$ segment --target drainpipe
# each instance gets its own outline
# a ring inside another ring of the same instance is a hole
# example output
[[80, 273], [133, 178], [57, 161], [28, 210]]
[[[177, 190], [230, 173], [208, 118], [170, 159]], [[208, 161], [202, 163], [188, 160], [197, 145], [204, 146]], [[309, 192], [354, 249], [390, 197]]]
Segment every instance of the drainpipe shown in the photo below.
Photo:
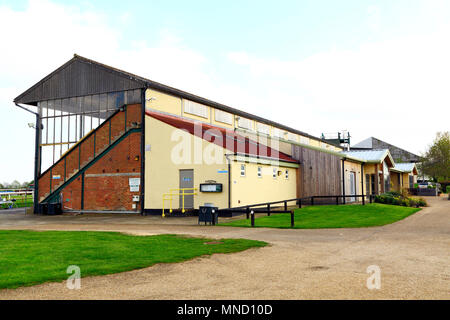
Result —
[[364, 170], [363, 163], [361, 163], [361, 187], [362, 201], [363, 205], [365, 204], [364, 189]]
[[344, 165], [345, 161], [345, 158], [343, 158], [342, 161], [342, 180], [343, 196], [343, 204], [347, 203], [346, 202], [345, 193], [345, 169]]
[[38, 194], [38, 180], [40, 173], [40, 145], [39, 147], [40, 139], [40, 131], [42, 128], [41, 121], [39, 113], [34, 112], [22, 106], [17, 103], [15, 103], [16, 106], [29, 112], [32, 113], [36, 116], [35, 133], [35, 146], [34, 169], [34, 193], [33, 210], [35, 214], [40, 213], [39, 208], [38, 201], [39, 203]]
[[145, 186], [145, 104], [146, 100], [145, 99], [145, 94], [147, 87], [143, 87], [141, 91], [141, 147], [140, 145], [141, 153], [141, 159], [140, 192], [140, 210], [141, 215], [145, 215], [144, 208]]
[[231, 155], [232, 154], [225, 154], [226, 160], [227, 158], [228, 174], [228, 208], [231, 208], [231, 162], [229, 158], [227, 157]]

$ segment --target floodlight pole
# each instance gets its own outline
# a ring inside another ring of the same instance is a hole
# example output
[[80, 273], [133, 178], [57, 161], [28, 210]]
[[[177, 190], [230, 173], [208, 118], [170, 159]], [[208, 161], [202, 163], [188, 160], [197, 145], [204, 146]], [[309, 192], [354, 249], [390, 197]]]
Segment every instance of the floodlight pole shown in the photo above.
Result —
[[42, 129], [41, 120], [39, 113], [37, 113], [15, 103], [16, 106], [29, 112], [34, 114], [36, 116], [35, 133], [35, 148], [34, 171], [34, 193], [33, 210], [35, 214], [39, 213], [38, 185], [38, 180], [40, 173], [40, 167], [39, 163], [40, 157], [40, 145], [39, 147], [40, 139], [40, 130]]

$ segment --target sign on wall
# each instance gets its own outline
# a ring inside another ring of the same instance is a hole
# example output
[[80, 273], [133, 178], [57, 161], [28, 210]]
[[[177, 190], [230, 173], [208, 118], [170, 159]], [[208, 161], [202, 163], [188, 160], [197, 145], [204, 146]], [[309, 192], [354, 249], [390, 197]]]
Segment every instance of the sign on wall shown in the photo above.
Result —
[[131, 192], [139, 192], [140, 180], [140, 178], [129, 178], [130, 193]]

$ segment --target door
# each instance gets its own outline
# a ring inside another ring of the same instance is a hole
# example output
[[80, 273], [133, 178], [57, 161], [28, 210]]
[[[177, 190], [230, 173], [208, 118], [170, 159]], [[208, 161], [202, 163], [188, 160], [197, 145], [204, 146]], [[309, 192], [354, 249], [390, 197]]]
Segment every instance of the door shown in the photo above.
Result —
[[[179, 170], [179, 187], [180, 189], [187, 188], [193, 188], [194, 184], [193, 177], [193, 169], [182, 169], [184, 170]], [[184, 196], [184, 208], [187, 208], [192, 209], [194, 206], [194, 200], [193, 195], [186, 195], [188, 196]], [[182, 205], [182, 196], [180, 196], [179, 199], [179, 206], [181, 209]], [[185, 190], [186, 193], [193, 193], [193, 190]], [[180, 192], [181, 194], [181, 189]]]
[[[349, 172], [349, 195], [355, 195], [356, 193], [356, 183], [355, 179], [356, 177], [355, 172]], [[354, 202], [355, 201], [355, 197], [350, 197], [349, 199], [350, 202]]]

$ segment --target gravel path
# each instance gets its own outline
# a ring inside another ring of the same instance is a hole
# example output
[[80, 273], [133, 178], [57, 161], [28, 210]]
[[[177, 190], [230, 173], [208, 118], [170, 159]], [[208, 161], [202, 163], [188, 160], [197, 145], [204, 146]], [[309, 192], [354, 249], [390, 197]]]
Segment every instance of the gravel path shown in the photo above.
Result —
[[[50, 283], [12, 290], [0, 290], [0, 299], [450, 299], [450, 201], [442, 198], [427, 198], [431, 206], [399, 222], [382, 227], [351, 229], [289, 230], [255, 228], [207, 227], [195, 225], [195, 219], [162, 219], [158, 217], [82, 216], [38, 217], [14, 213], [0, 213], [0, 229], [65, 230], [99, 230], [118, 231], [144, 235], [170, 233], [209, 236], [207, 237], [247, 238], [268, 241], [271, 246], [228, 255], [218, 254], [208, 257], [197, 258], [187, 262], [174, 264], [160, 264], [148, 268], [106, 276], [81, 278], [81, 290], [68, 290], [64, 283]], [[366, 270], [371, 264], [381, 267], [381, 290], [370, 290], [365, 286], [369, 275]]]

